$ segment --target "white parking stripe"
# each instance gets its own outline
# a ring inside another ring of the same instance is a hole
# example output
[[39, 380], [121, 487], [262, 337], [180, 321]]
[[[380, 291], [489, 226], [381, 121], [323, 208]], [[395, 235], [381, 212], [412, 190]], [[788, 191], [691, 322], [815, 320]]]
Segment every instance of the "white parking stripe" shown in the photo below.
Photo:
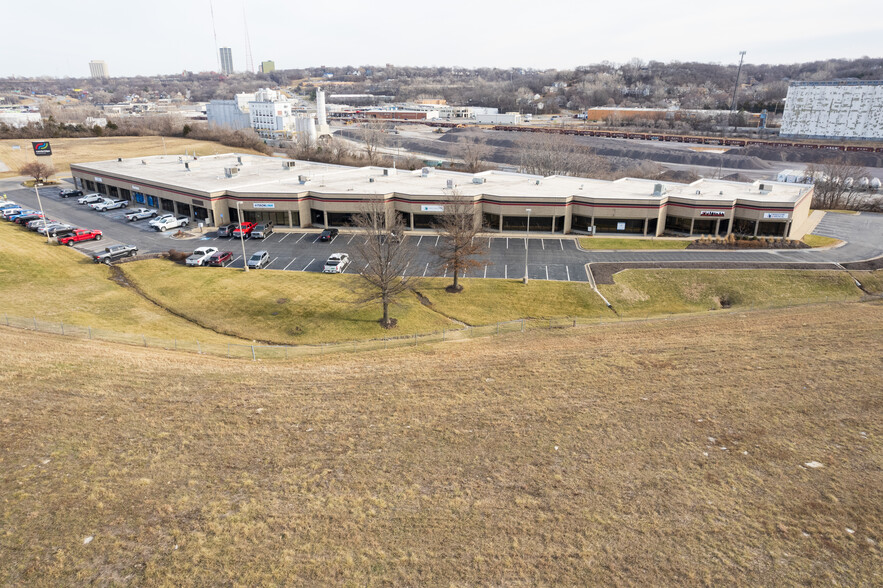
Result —
[[438, 245], [438, 241], [439, 243], [440, 236], [437, 236], [437, 238], [435, 244], [436, 248]]
[[564, 250], [563, 240], [561, 239], [559, 239], [560, 247], [561, 245], [561, 250]]
[[290, 233], [286, 233], [279, 241], [280, 243], [285, 240], [286, 237], [290, 235]]
[[295, 242], [295, 244], [299, 243], [301, 240], [305, 238], [307, 234], [305, 233], [306, 234], [302, 234], [300, 238]]
[[402, 275], [405, 276], [406, 276], [407, 269], [410, 263], [410, 260], [406, 265], [402, 272]]
[[241, 256], [238, 256], [232, 260], [228, 265], [232, 265], [233, 264], [241, 258]]
[[548, 265], [545, 266], [546, 280], [549, 280], [549, 276]]
[[543, 251], [545, 248], [544, 243], [544, 239], [541, 239], [541, 243]]
[[488, 266], [486, 265], [485, 264], [484, 273], [484, 278], [488, 277], [487, 276], [487, 270]]
[[565, 266], [567, 273], [567, 280], [570, 281], [571, 281], [570, 275], [569, 272], [569, 267], [567, 266]]
[[419, 247], [419, 246], [422, 241], [423, 236], [421, 235], [419, 239], [418, 240], [417, 246]]
[[276, 257], [265, 266], [263, 267], [267, 268], [275, 262], [278, 258], [279, 257]]
[[357, 235], [353, 234], [349, 240], [348, 242], [347, 240], [347, 244], [350, 244], [355, 237]]
[[507, 279], [508, 279], [508, 265], [505, 265], [504, 268], [504, 278]]
[[428, 270], [429, 263], [427, 263], [425, 269], [423, 273], [423, 277], [425, 277]]
[[506, 247], [508, 250], [509, 246], [509, 239], [507, 236], [506, 241]]
[[314, 258], [300, 271], [306, 271], [306, 270], [315, 260], [315, 258]]
[[283, 269], [283, 271], [288, 269], [288, 267], [292, 265], [297, 258], [298, 257], [294, 257]]
[[369, 264], [367, 262], [363, 269], [363, 271], [367, 269]]

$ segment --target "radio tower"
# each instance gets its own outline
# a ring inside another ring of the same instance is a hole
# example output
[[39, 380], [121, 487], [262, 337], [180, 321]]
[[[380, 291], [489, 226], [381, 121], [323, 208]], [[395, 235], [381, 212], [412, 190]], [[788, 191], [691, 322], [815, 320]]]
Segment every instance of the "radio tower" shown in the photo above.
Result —
[[214, 52], [216, 57], [218, 69], [217, 71], [220, 72], [222, 71], [221, 64], [217, 39], [215, 23], [213, 9], [213, 2], [210, 0], [210, 9], [212, 22], [214, 42]]
[[243, 3], [243, 21], [245, 29], [246, 43], [246, 67], [247, 71], [251, 73], [255, 73], [252, 54], [247, 22], [246, 14], [246, 10], [245, 3]]

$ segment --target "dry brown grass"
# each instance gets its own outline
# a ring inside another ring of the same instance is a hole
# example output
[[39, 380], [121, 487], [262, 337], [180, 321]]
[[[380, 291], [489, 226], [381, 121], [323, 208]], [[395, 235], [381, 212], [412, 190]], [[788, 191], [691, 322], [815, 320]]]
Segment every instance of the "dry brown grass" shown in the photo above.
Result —
[[[44, 160], [50, 159], [57, 173], [68, 173], [70, 164], [113, 159], [120, 157], [127, 158], [151, 155], [174, 154], [193, 153], [204, 155], [235, 152], [260, 154], [254, 150], [229, 147], [216, 142], [167, 137], [163, 146], [163, 137], [153, 136], [137, 137], [58, 138], [50, 140], [53, 152], [52, 158], [40, 158]], [[0, 160], [7, 165], [10, 171], [0, 173], [0, 178], [19, 176], [18, 171], [23, 165], [36, 159], [31, 148], [31, 139], [8, 139], [0, 141]], [[19, 150], [13, 150], [14, 145], [20, 146]]]
[[[0, 376], [0, 585], [146, 584], [151, 585], [712, 585], [877, 584], [883, 572], [883, 451], [881, 402], [883, 305], [854, 303], [615, 325], [365, 354], [304, 359], [296, 368], [94, 344], [0, 328], [5, 367]], [[818, 470], [803, 465], [814, 460], [825, 465]]]

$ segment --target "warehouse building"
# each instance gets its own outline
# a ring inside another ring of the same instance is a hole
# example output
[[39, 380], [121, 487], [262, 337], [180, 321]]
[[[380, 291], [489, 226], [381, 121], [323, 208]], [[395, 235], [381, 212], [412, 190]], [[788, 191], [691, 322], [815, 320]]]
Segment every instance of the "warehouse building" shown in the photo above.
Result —
[[554, 233], [591, 233], [658, 235], [665, 233], [724, 236], [730, 233], [798, 238], [808, 218], [813, 186], [766, 181], [744, 183], [705, 179], [686, 184], [627, 178], [611, 181], [559, 176], [546, 177], [498, 171], [470, 174], [429, 169], [409, 171], [369, 166], [357, 168], [253, 155], [226, 154], [202, 157], [162, 156], [96, 162], [71, 165], [72, 174], [80, 188], [130, 200], [134, 203], [188, 216], [210, 227], [239, 220], [254, 221], [273, 220], [279, 227], [345, 227], [370, 198], [386, 200], [388, 213], [402, 215], [411, 230], [430, 229], [444, 212], [445, 203], [455, 193], [474, 200], [477, 220], [482, 220], [490, 231], [520, 231], [526, 228], [529, 215], [531, 231]]
[[823, 82], [792, 82], [788, 89], [780, 133], [780, 137], [883, 141], [883, 81], [842, 80]]

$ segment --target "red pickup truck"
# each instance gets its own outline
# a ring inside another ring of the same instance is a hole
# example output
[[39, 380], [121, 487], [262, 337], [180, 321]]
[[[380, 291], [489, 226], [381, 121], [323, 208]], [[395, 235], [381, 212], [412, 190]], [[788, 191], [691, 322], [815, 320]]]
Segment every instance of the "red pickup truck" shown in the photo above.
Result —
[[59, 244], [71, 246], [79, 242], [93, 240], [100, 240], [102, 237], [102, 231], [96, 230], [78, 229], [67, 235], [58, 239]]

